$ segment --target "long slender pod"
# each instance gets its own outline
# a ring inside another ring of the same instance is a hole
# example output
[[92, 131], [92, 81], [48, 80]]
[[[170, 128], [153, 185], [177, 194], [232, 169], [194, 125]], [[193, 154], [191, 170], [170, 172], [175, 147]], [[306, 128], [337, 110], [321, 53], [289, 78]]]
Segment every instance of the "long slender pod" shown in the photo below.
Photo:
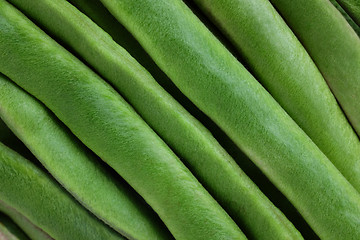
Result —
[[[111, 36], [111, 38], [121, 46], [135, 58], [143, 67], [147, 69], [156, 80], [163, 86], [167, 88], [170, 92], [177, 93], [173, 86], [173, 84], [168, 78], [154, 62], [151, 58], [132, 35], [128, 32], [126, 28], [119, 23], [109, 12], [103, 5], [99, 0], [66, 0], [77, 8], [87, 16], [102, 29]], [[17, 6], [26, 5], [29, 7], [33, 4], [25, 4], [20, 1], [12, 1]], [[60, 5], [65, 5], [61, 3], [58, 3], [53, 6]], [[44, 11], [43, 15], [47, 15], [48, 13]], [[74, 10], [68, 7], [73, 13]], [[28, 9], [26, 12], [31, 13]], [[71, 48], [74, 45], [70, 44]], [[79, 49], [76, 47], [75, 51]], [[41, 23], [45, 23], [42, 20]], [[51, 24], [46, 24], [48, 26]], [[67, 15], [69, 14], [63, 13]], [[36, 9], [32, 10], [35, 11]]]
[[352, 27], [359, 37], [360, 37], [360, 25], [359, 25], [356, 23], [354, 21], [351, 17], [344, 9], [336, 0], [330, 0], [330, 1], [343, 16], [347, 21], [351, 27]]
[[29, 161], [24, 158], [1, 143], [0, 144], [0, 198], [1, 202], [17, 210], [37, 226], [43, 229], [52, 237], [56, 239], [122, 239], [124, 238], [95, 217], [78, 203], [49, 176]]
[[301, 42], [314, 61], [324, 77], [355, 130], [360, 136], [360, 110], [359, 106], [360, 98], [360, 39], [346, 21], [332, 4], [327, 0], [299, 0], [295, 1], [281, 0], [270, 0], [274, 5]]
[[360, 25], [360, 1], [358, 0], [336, 0], [346, 11], [358, 25], [359, 27]]
[[6, 2], [0, 0], [0, 51], [1, 71], [20, 86], [40, 100], [55, 113], [60, 120], [66, 124], [75, 135], [122, 176], [147, 202], [159, 215], [176, 239], [246, 239], [239, 228], [228, 215], [203, 187], [170, 149], [115, 90], [85, 65], [45, 34], [16, 9]]
[[[123, 25], [116, 20], [99, 0], [68, 0], [68, 2], [75, 6], [79, 10], [82, 12], [101, 28], [111, 36], [111, 38], [121, 46], [147, 70], [158, 83], [190, 113], [208, 128], [213, 133], [217, 134], [220, 129], [202, 112], [183, 94], [157, 65], [132, 35], [126, 29]], [[67, 46], [69, 50], [71, 46]]]
[[203, 111], [211, 117], [258, 166], [288, 198], [304, 217], [321, 238], [335, 239], [348, 238], [360, 238], [360, 195], [311, 140], [270, 95], [246, 70], [204, 26], [191, 12], [182, 1], [176, 0], [102, 0], [115, 17], [117, 17], [138, 40], [164, 72], [172, 79], [182, 92], [186, 95]]
[[26, 233], [26, 235], [30, 237], [30, 239], [37, 240], [49, 240], [53, 239], [46, 233], [43, 230], [31, 223], [29, 219], [28, 219], [13, 208], [10, 207], [6, 205], [5, 204], [4, 202], [0, 202], [0, 211], [6, 214], [17, 226], [21, 228], [22, 231]]
[[360, 142], [356, 134], [351, 127], [318, 69], [299, 41], [268, 0], [194, 0], [225, 33], [234, 43], [246, 61], [253, 74], [280, 104], [284, 109], [316, 144], [356, 189], [360, 193]]
[[[8, 230], [12, 235], [18, 239], [23, 240], [28, 240], [29, 238], [25, 233], [10, 217], [5, 214], [0, 210], [0, 224]], [[0, 238], [1, 240], [1, 236]]]
[[[167, 94], [147, 72], [119, 46], [113, 41], [99, 28], [86, 17], [65, 1], [52, 1], [44, 0], [27, 2], [11, 0], [17, 7], [43, 25], [60, 39], [68, 44], [87, 60], [120, 91], [134, 107], [137, 111], [162, 138], [181, 156], [183, 161], [225, 209], [249, 236], [256, 236], [261, 239], [265, 237], [277, 239], [284, 238], [301, 238], [299, 233], [283, 215], [258, 189], [214, 139], [212, 135], [168, 94]], [[56, 22], [62, 22], [61, 27], [57, 26]], [[131, 73], [130, 77], [119, 77], [127, 75]]]
[[[112, 38], [135, 58], [141, 65], [145, 67], [158, 83], [178, 101], [187, 111], [204, 125], [212, 134], [220, 144], [233, 158], [240, 167], [274, 204], [275, 206], [279, 207], [300, 232], [308, 234], [314, 239], [314, 234], [305, 221], [301, 217], [296, 210], [291, 204], [276, 188], [260, 171], [237, 146], [235, 146], [232, 142], [216, 124], [202, 112], [184, 95], [177, 88], [172, 82], [157, 66], [137, 41], [108, 11], [99, 0], [67, 0], [79, 10], [89, 17], [95, 23], [109, 34]], [[224, 207], [232, 217], [239, 225], [243, 225], [240, 221], [230, 209], [234, 204], [247, 204], [253, 201], [239, 201], [228, 203]], [[202, 179], [202, 183], [221, 204], [220, 199], [208, 186]], [[244, 225], [243, 230], [250, 235], [248, 228]], [[237, 211], [243, 215], [249, 211]], [[248, 195], [242, 194], [241, 196], [245, 197]], [[233, 194], [227, 196], [231, 198]], [[244, 220], [249, 220], [252, 218], [247, 218]], [[204, 14], [203, 19], [207, 18]], [[70, 49], [69, 44], [66, 48]], [[272, 223], [276, 224], [275, 219]], [[226, 191], [228, 189], [220, 188]], [[199, 175], [196, 176], [199, 180]], [[201, 13], [199, 9], [198, 13]]]
[[123, 235], [131, 239], [171, 239], [172, 237], [158, 217], [128, 185], [117, 180], [98, 161], [65, 127], [42, 104], [18, 87], [4, 76], [0, 74], [0, 116], [14, 132], [27, 146], [52, 175], [80, 202], [94, 214]]

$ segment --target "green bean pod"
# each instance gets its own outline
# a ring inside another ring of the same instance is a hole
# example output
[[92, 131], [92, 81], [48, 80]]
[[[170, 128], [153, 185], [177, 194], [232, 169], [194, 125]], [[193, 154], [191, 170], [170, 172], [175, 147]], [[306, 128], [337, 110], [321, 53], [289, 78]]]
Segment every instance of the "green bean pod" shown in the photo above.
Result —
[[[0, 212], [6, 213], [10, 219], [20, 227], [22, 231], [26, 233], [30, 238], [30, 239], [37, 240], [50, 240], [54, 238], [52, 238], [40, 228], [36, 226], [28, 219], [17, 211], [17, 210], [5, 204], [4, 202], [0, 201]], [[22, 239], [21, 237], [18, 238]], [[29, 238], [24, 238], [27, 239]]]
[[[271, 238], [278, 239], [301, 238], [300, 234], [284, 216], [261, 192], [253, 182], [247, 177], [207, 130], [167, 93], [157, 83], [146, 70], [141, 67], [137, 62], [99, 28], [86, 17], [65, 1], [40, 0], [27, 2], [23, 1], [11, 0], [17, 7], [43, 25], [58, 38], [65, 42], [92, 65], [95, 69], [109, 80], [123, 96], [127, 98], [137, 111], [149, 124], [182, 158], [185, 163], [205, 187], [243, 229], [247, 235], [259, 238]], [[131, 77], [118, 77], [126, 75], [131, 72]], [[56, 22], [62, 22], [61, 26], [57, 26]]]
[[[158, 83], [160, 85], [188, 111], [211, 131], [215, 132], [219, 130], [204, 113], [201, 112], [174, 84], [156, 64], [138, 42], [124, 26], [116, 20], [99, 0], [66, 0], [88, 17], [102, 29], [110, 35], [112, 39], [122, 47], [146, 69]], [[219, 32], [218, 37], [222, 37], [221, 40], [226, 40], [216, 28], [211, 29]], [[68, 44], [68, 50], [70, 47]], [[227, 47], [231, 47], [228, 44]], [[78, 49], [74, 49], [75, 52]]]
[[351, 127], [318, 69], [299, 41], [268, 0], [194, 0], [215, 23], [222, 29], [235, 45], [239, 53], [243, 55], [249, 67], [254, 75], [270, 93], [274, 98], [305, 132], [356, 189], [360, 193], [360, 142], [356, 134]]
[[358, 25], [359, 27], [360, 25], [360, 1], [356, 0], [336, 0], [346, 11]]
[[0, 116], [12, 130], [26, 145], [52, 175], [65, 188], [85, 207], [124, 236], [131, 239], [172, 239], [171, 235], [158, 217], [128, 185], [121, 182], [111, 175], [108, 170], [100, 164], [98, 159], [83, 146], [53, 115], [45, 106], [0, 74]]
[[[172, 92], [176, 91], [173, 86], [173, 84], [168, 78], [154, 62], [133, 36], [112, 16], [99, 0], [66, 0], [82, 12], [101, 28], [104, 31], [110, 35], [112, 39], [122, 47], [146, 69], [150, 72], [157, 82], [168, 90]], [[74, 47], [74, 41], [70, 41], [72, 44], [66, 41], [70, 48], [77, 52], [83, 48]], [[25, 4], [19, 1], [14, 1], [15, 5], [19, 6]], [[43, 21], [39, 21], [49, 29], [50, 23], [46, 23]], [[34, 16], [34, 19], [43, 17], [41, 16]], [[48, 15], [48, 11], [41, 14], [44, 15]], [[29, 8], [32, 4], [25, 3]], [[31, 14], [30, 9], [25, 12]], [[55, 34], [61, 34], [56, 32], [49, 30]], [[59, 5], [64, 5], [60, 3], [56, 3]], [[87, 61], [88, 58], [83, 57]], [[31, 10], [36, 11], [36, 8]], [[63, 14], [68, 16], [68, 14], [64, 13]], [[75, 11], [70, 8], [72, 12]]]
[[359, 37], [360, 37], [360, 25], [357, 25], [351, 17], [344, 9], [336, 0], [330, 0], [330, 1], [335, 7], [343, 16], [349, 24], [352, 27]]
[[270, 95], [236, 59], [209, 31], [192, 13], [182, 1], [178, 0], [101, 0], [110, 11], [135, 37], [160, 67], [189, 99], [193, 101], [198, 107], [215, 121], [232, 139], [257, 165], [294, 205], [320, 237], [332, 239], [360, 238], [359, 224], [360, 220], [360, 195], [341, 174], [321, 151]]
[[20, 86], [44, 103], [86, 145], [120, 174], [145, 200], [159, 215], [176, 239], [246, 239], [239, 228], [228, 215], [202, 186], [171, 150], [137, 114], [131, 107], [116, 91], [85, 65], [45, 34], [11, 5], [2, 0], [0, 0], [0, 61], [4, 63], [0, 67], [1, 71]]
[[[359, 106], [360, 98], [360, 39], [354, 31], [333, 5], [327, 0], [299, 0], [295, 1], [281, 0], [270, 0], [296, 35], [314, 61], [327, 82], [338, 101], [358, 135], [360, 135], [360, 110]], [[360, 163], [354, 167], [360, 173]]]
[[18, 210], [23, 215], [33, 223], [48, 233], [51, 237], [59, 240], [64, 239], [125, 239], [96, 218], [78, 203], [49, 176], [30, 162], [1, 143], [0, 144], [0, 197], [1, 203]]
[[[225, 150], [230, 154], [237, 164], [249, 177], [275, 206], [279, 208], [298, 231], [302, 232], [304, 238], [310, 237], [314, 238], [315, 234], [292, 205], [261, 172], [251, 161], [226, 135], [215, 123], [202, 112], [184, 95], [177, 88], [172, 82], [157, 66], [137, 41], [109, 12], [99, 0], [67, 0], [73, 5], [87, 16], [112, 37], [115, 42], [116, 42], [132, 55], [153, 77], [158, 83], [194, 117], [202, 123], [206, 127]], [[246, 226], [242, 224], [238, 218], [230, 211], [230, 207], [234, 204], [251, 203], [251, 201], [247, 202], [243, 202], [239, 200], [231, 204], [222, 205], [248, 236], [249, 232]], [[215, 36], [220, 37], [222, 42], [227, 40], [214, 25], [212, 29], [219, 33]], [[203, 180], [201, 183], [210, 191], [212, 191]], [[221, 199], [216, 196], [214, 192], [210, 193], [221, 203]], [[249, 211], [238, 211], [243, 214]], [[235, 48], [225, 45], [231, 50]], [[202, 19], [206, 21], [205, 14]], [[205, 23], [212, 24], [209, 20]], [[199, 174], [195, 175], [199, 180]], [[69, 44], [66, 48], [70, 49]], [[244, 193], [240, 196], [246, 196]], [[183, 157], [177, 152], [181, 158]], [[274, 220], [272, 224], [277, 222]]]

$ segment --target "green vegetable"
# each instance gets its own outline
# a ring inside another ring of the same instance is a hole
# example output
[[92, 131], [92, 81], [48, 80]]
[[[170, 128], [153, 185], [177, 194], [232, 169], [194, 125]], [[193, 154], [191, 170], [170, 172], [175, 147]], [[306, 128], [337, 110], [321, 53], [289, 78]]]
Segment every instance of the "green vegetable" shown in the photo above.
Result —
[[[198, 178], [215, 198], [242, 228], [246, 231], [246, 235], [261, 238], [265, 236], [276, 239], [283, 238], [301, 238], [300, 234], [283, 215], [261, 192], [241, 170], [231, 158], [216, 141], [208, 131], [168, 94], [161, 88], [146, 70], [141, 67], [138, 63], [91, 21], [65, 1], [40, 0], [27, 2], [11, 0], [17, 7], [43, 25], [59, 39], [71, 46], [99, 72], [108, 79], [135, 108], [138, 112], [161, 137], [180, 155], [182, 160]], [[56, 22], [62, 22], [61, 26], [57, 26]], [[9, 104], [10, 111], [14, 104]], [[28, 123], [26, 117], [23, 124]], [[44, 132], [52, 132], [45, 129]], [[131, 75], [128, 77], [118, 77]]]
[[53, 180], [46, 174], [30, 162], [1, 143], [0, 144], [0, 198], [1, 204], [16, 209], [33, 223], [37, 226], [43, 229], [52, 237], [56, 239], [124, 239], [87, 211], [62, 189], [60, 185]]
[[[101, 28], [104, 31], [109, 34], [112, 39], [122, 47], [148, 71], [150, 72], [157, 82], [173, 95], [177, 97], [181, 94], [174, 85], [152, 60], [151, 58], [132, 35], [112, 16], [99, 0], [66, 0], [82, 12]], [[79, 44], [74, 41], [65, 41], [69, 47], [75, 51], [79, 51], [84, 48], [74, 47], [74, 44]], [[33, 4], [26, 2], [14, 0], [15, 6], [27, 5], [28, 7]], [[42, 25], [44, 25], [48, 28], [50, 27], [54, 28], [53, 24], [48, 23], [41, 21]], [[56, 3], [58, 5], [64, 5], [62, 0]], [[31, 14], [30, 9], [26, 11], [24, 6], [25, 13]], [[43, 16], [48, 16], [48, 12], [42, 12]], [[50, 31], [54, 34], [62, 34], [55, 31]], [[85, 33], [84, 29], [76, 34]], [[66, 15], [69, 19], [69, 13], [61, 13]], [[43, 17], [41, 16], [34, 16], [34, 19]], [[97, 29], [94, 31], [98, 32], [101, 31]], [[85, 61], [90, 61], [84, 57]], [[70, 9], [74, 12], [73, 8], [67, 8]], [[31, 9], [32, 11], [36, 11], [36, 9]], [[70, 28], [67, 32], [71, 32]], [[75, 34], [73, 30], [71, 34]], [[36, 8], [40, 10], [40, 7]], [[94, 27], [90, 28], [94, 30]], [[104, 36], [104, 33], [100, 34]], [[55, 16], [51, 17], [54, 19]], [[93, 23], [89, 25], [94, 25]]]
[[125, 184], [117, 180], [100, 164], [98, 159], [85, 148], [44, 106], [17, 86], [4, 76], [0, 74], [0, 116], [41, 162], [52, 175], [81, 203], [99, 218], [125, 236], [132, 239], [172, 239], [169, 232], [152, 210], [145, 206], [142, 199]]
[[[47, 240], [52, 239], [50, 236], [41, 229], [32, 223], [25, 217], [13, 208], [10, 207], [6, 205], [1, 200], [0, 205], [0, 211], [7, 214], [11, 219], [14, 222], [32, 239], [35, 240]], [[22, 236], [18, 238], [22, 239]], [[27, 239], [29, 238], [24, 238]]]
[[237, 47], [238, 51], [242, 54], [253, 74], [280, 104], [286, 111], [340, 171], [355, 188], [360, 192], [360, 141], [347, 120], [322, 76], [312, 60], [295, 36], [268, 0], [195, 0], [199, 5], [229, 37]]
[[[360, 107], [359, 109], [360, 95], [360, 39], [346, 21], [332, 4], [327, 0], [299, 0], [295, 1], [281, 0], [270, 0], [274, 5], [299, 39], [314, 61], [324, 77], [338, 101], [358, 135], [360, 135]], [[360, 172], [360, 164], [357, 164], [354, 171]]]
[[358, 0], [336, 0], [346, 11], [358, 25], [359, 27], [360, 25], [360, 1]]
[[75, 135], [101, 158], [117, 171], [146, 201], [158, 214], [175, 237], [179, 239], [246, 239], [240, 229], [169, 148], [121, 97], [118, 93], [87, 67], [46, 35], [20, 13], [6, 2], [0, 0], [0, 48], [2, 52], [0, 56], [0, 70], [12, 80], [41, 101], [55, 113], [60, 120], [66, 124]]
[[[219, 130], [211, 120], [203, 113], [184, 95], [155, 63], [134, 37], [126, 29], [126, 28], [115, 19], [99, 0], [68, 0], [68, 1], [91, 19], [102, 29], [109, 34], [111, 38], [121, 46], [147, 70], [159, 84], [191, 114], [207, 127], [213, 134]], [[213, 26], [212, 30], [219, 32], [218, 37], [222, 34]], [[225, 36], [220, 39], [226, 41]], [[230, 47], [228, 43], [226, 47]], [[71, 47], [67, 46], [68, 50]], [[78, 49], [74, 49], [75, 52]], [[243, 159], [239, 160], [243, 162]]]
[[170, 77], [183, 93], [218, 124], [232, 139], [257, 165], [287, 197], [304, 217], [320, 237], [325, 238], [341, 239], [360, 238], [360, 197], [358, 193], [331, 163], [312, 141], [295, 123], [269, 94], [201, 23], [186, 6], [182, 1], [176, 0], [101, 0], [112, 13], [135, 37], [165, 73]]
[[343, 16], [349, 24], [352, 27], [359, 37], [360, 37], [360, 26], [355, 23], [354, 21], [348, 14], [341, 6], [336, 0], [330, 0], [330, 1]]

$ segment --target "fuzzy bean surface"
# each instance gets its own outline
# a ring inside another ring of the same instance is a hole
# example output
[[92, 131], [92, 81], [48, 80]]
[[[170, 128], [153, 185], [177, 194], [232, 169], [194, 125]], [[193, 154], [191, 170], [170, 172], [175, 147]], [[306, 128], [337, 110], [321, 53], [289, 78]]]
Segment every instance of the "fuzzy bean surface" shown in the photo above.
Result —
[[94, 216], [84, 208], [74, 199], [56, 182], [51, 177], [24, 158], [1, 143], [0, 144], [0, 199], [4, 204], [17, 210], [34, 224], [42, 229], [54, 239], [82, 239], [86, 240], [97, 239], [125, 239]]
[[77, 137], [113, 168], [134, 188], [159, 215], [176, 239], [242, 239], [246, 238], [239, 228], [228, 215], [202, 186], [171, 150], [139, 116], [132, 108], [119, 94], [97, 75], [76, 58], [51, 39], [18, 11], [2, 0], [0, 4], [0, 61], [6, 64], [1, 65], [0, 70], [12, 80], [41, 101], [63, 121]]
[[160, 67], [172, 80], [185, 95], [189, 97], [197, 106], [217, 123], [232, 139], [257, 165], [294, 205], [320, 237], [332, 239], [339, 239], [344, 238], [353, 239], [360, 238], [360, 195], [341, 174], [321, 151], [270, 95], [225, 48], [193, 14], [182, 1], [176, 0], [101, 0], [110, 11], [135, 37]]
[[[295, 1], [281, 0], [270, 0], [296, 35], [316, 64], [348, 118], [356, 132], [360, 137], [360, 110], [359, 106], [360, 98], [360, 38], [333, 5], [327, 0], [299, 0]], [[360, 169], [358, 164], [357, 169]]]
[[12, 130], [27, 146], [52, 175], [84, 206], [101, 219], [123, 235], [131, 239], [172, 239], [171, 235], [155, 213], [128, 184], [115, 178], [106, 168], [99, 163], [99, 159], [84, 146], [47, 108], [33, 97], [17, 86], [4, 76], [0, 74], [0, 116]]
[[228, 36], [236, 46], [239, 53], [243, 55], [253, 74], [283, 108], [295, 121], [340, 171], [353, 186], [360, 192], [360, 141], [350, 125], [323, 77], [313, 61], [296, 37], [268, 0], [194, 0]]
[[23, 1], [11, 0], [17, 7], [40, 23], [58, 38], [65, 42], [92, 65], [96, 69], [111, 82], [120, 93], [127, 98], [137, 111], [147, 122], [180, 156], [183, 161], [212, 195], [244, 230], [247, 235], [261, 239], [265, 236], [276, 239], [302, 238], [298, 232], [280, 211], [276, 208], [247, 176], [242, 171], [233, 160], [213, 137], [209, 131], [205, 128], [194, 118], [171, 96], [162, 88], [158, 84], [146, 70], [141, 67], [138, 63], [98, 27], [86, 17], [65, 1], [53, 1], [45, 0], [25, 2]]

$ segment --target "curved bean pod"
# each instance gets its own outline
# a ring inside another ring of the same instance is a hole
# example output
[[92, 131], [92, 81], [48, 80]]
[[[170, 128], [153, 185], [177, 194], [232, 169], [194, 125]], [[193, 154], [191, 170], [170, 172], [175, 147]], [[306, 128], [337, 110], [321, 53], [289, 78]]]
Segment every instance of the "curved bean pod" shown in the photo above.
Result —
[[321, 151], [270, 95], [204, 26], [192, 13], [181, 0], [101, 0], [110, 11], [135, 37], [160, 67], [172, 80], [184, 94], [188, 96], [198, 107], [215, 121], [232, 139], [257, 165], [294, 205], [320, 237], [333, 239], [354, 238], [360, 238], [360, 198], [359, 194], [341, 174]]
[[[338, 101], [358, 135], [360, 136], [360, 110], [359, 106], [360, 98], [360, 38], [333, 5], [327, 0], [299, 0], [295, 1], [281, 0], [270, 0], [296, 35], [314, 61], [324, 77]], [[360, 163], [355, 168], [360, 173]]]
[[[164, 140], [180, 155], [182, 160], [215, 198], [249, 236], [264, 237], [278, 239], [301, 238], [300, 234], [284, 216], [259, 190], [253, 182], [247, 177], [207, 130], [167, 93], [157, 83], [144, 69], [98, 27], [73, 7], [65, 1], [40, 0], [36, 1], [23, 1], [11, 0], [17, 7], [43, 25], [58, 38], [70, 46], [113, 84], [119, 92], [128, 99], [135, 109]], [[129, 78], [119, 76], [126, 76], [128, 72], [132, 73]], [[62, 22], [61, 26], [57, 26], [56, 22]]]
[[76, 136], [121, 175], [149, 204], [159, 215], [176, 239], [246, 239], [240, 229], [220, 206], [202, 186], [171, 150], [137, 114], [123, 98], [111, 87], [81, 62], [45, 34], [11, 5], [2, 0], [0, 0], [0, 61], [4, 63], [0, 66], [0, 70], [12, 80], [41, 101], [54, 112], [61, 121], [65, 123]]
[[131, 239], [172, 239], [171, 235], [158, 217], [128, 185], [114, 178], [109, 171], [100, 164], [98, 159], [84, 147], [46, 107], [21, 89], [0, 73], [0, 116], [12, 130], [27, 146], [36, 157], [55, 178], [84, 206], [101, 219], [123, 235]]
[[[67, 0], [73, 5], [93, 21], [102, 29], [110, 35], [113, 39], [136, 59], [172, 97], [180, 103], [186, 110], [209, 130], [213, 136], [235, 161], [237, 164], [275, 206], [279, 208], [299, 232], [305, 233], [304, 238], [310, 237], [314, 239], [315, 234], [297, 211], [291, 204], [261, 172], [254, 164], [226, 135], [213, 121], [202, 112], [184, 95], [180, 91], [174, 84], [158, 67], [137, 41], [109, 12], [99, 0]], [[250, 234], [246, 226], [245, 227], [230, 209], [233, 204], [252, 203], [245, 201], [236, 201], [231, 204], [222, 205], [226, 210], [243, 230], [248, 234]], [[221, 204], [221, 201], [203, 180], [202, 183]], [[226, 40], [223, 35], [221, 41]], [[247, 197], [246, 193], [240, 196]], [[249, 212], [239, 211], [242, 214]], [[210, 30], [215, 30], [219, 31], [214, 27]], [[271, 224], [276, 224], [276, 219]], [[190, 1], [184, 1], [189, 5]], [[200, 10], [194, 12], [200, 14]], [[200, 179], [198, 173], [196, 178]], [[71, 48], [68, 44], [67, 49]], [[230, 48], [229, 44], [225, 45]], [[220, 189], [226, 190], [224, 187]], [[205, 24], [211, 22], [207, 21]], [[216, 36], [220, 37], [218, 33]], [[182, 156], [177, 152], [181, 158]]]
[[95, 239], [125, 239], [96, 218], [84, 208], [53, 180], [46, 174], [30, 162], [1, 143], [0, 144], [0, 200], [6, 205], [16, 209], [33, 223], [42, 229], [55, 239], [82, 239], [86, 240]]
[[356, 134], [351, 127], [318, 69], [304, 48], [268, 0], [194, 0], [229, 37], [243, 56], [254, 75], [270, 93], [274, 98], [305, 132], [356, 189], [360, 193], [360, 142]]
[[[172, 82], [168, 78], [154, 62], [133, 36], [112, 16], [99, 0], [66, 0], [70, 3], [75, 6], [78, 10], [82, 12], [104, 31], [110, 35], [112, 39], [122, 47], [152, 75], [159, 84], [163, 86], [166, 90], [176, 94], [178, 90], [175, 90]], [[73, 49], [77, 52], [82, 51], [83, 48], [75, 47], [75, 41], [69, 39], [66, 43], [68, 43], [69, 47]], [[26, 5], [30, 8], [31, 4], [25, 3], [25, 4], [20, 1], [13, 1], [17, 6]], [[25, 10], [25, 7], [21, 8], [36, 18], [40, 18], [43, 16], [35, 16], [31, 14], [30, 10]], [[52, 24], [41, 21], [45, 25], [48, 30]], [[86, 61], [90, 62], [88, 56], [83, 56]], [[85, 33], [84, 29], [77, 34]], [[72, 12], [74, 12], [73, 8], [67, 8]], [[62, 34], [49, 30], [54, 34]], [[48, 15], [47, 11], [41, 15]], [[57, 3], [57, 5], [65, 5], [61, 3]], [[74, 31], [68, 30], [69, 33], [71, 31], [74, 35]], [[68, 17], [68, 14], [64, 13], [63, 14]], [[32, 9], [33, 11], [37, 11], [36, 9]], [[103, 77], [107, 77], [108, 73]], [[76, 25], [78, 23], [72, 23]]]

